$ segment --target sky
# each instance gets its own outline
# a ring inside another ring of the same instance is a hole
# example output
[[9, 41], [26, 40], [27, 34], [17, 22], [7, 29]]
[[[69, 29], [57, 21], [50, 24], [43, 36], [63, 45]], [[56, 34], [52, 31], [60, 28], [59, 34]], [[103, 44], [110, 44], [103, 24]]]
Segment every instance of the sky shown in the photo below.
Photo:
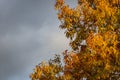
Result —
[[[68, 39], [66, 38], [64, 34], [64, 30], [61, 30], [59, 27], [60, 23], [57, 18], [57, 13], [54, 8], [55, 0], [0, 0], [0, 80], [30, 80], [29, 76], [33, 71], [33, 70], [37, 64], [38, 64], [42, 61], [46, 61], [54, 56], [54, 54], [60, 54], [65, 50], [70, 48]], [[78, 0], [67, 0], [67, 2], [70, 6], [74, 7], [77, 1]]]

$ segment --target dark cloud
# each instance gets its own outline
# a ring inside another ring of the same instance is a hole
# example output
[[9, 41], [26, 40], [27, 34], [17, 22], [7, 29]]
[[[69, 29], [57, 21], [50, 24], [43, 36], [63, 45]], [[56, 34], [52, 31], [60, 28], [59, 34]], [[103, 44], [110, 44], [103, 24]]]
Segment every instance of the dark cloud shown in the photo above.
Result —
[[[0, 0], [0, 80], [30, 80], [29, 77], [29, 75], [33, 70], [36, 64], [43, 60], [47, 60], [51, 57], [56, 53], [62, 52], [64, 49], [68, 48], [67, 41], [65, 37], [64, 36], [63, 31], [61, 31], [58, 27], [59, 23], [57, 20], [56, 13], [54, 9], [54, 6], [55, 0]], [[72, 4], [71, 1], [70, 4]]]
[[[54, 8], [53, 5], [50, 4], [54, 4], [54, 1], [46, 0], [1, 0], [0, 15], [0, 24], [1, 28], [0, 30], [0, 34], [8, 32], [6, 33], [8, 33], [12, 31], [14, 32], [18, 32], [16, 31], [20, 29], [17, 29], [21, 27], [20, 26], [24, 25], [25, 28], [26, 26], [29, 27], [33, 28], [33, 29], [39, 28], [42, 23], [46, 21], [46, 19], [50, 18], [53, 19], [53, 16], [49, 16], [54, 14], [54, 11], [50, 11], [54, 9], [51, 8]], [[33, 27], [34, 25], [34, 28]]]

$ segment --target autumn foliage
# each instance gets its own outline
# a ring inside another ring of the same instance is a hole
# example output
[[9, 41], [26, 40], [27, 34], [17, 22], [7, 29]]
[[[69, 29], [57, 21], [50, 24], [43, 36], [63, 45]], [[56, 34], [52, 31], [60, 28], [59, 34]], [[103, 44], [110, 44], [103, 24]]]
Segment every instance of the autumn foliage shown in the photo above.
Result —
[[[55, 7], [57, 11], [58, 18], [61, 22], [60, 28], [65, 30], [65, 34], [68, 39], [70, 39], [70, 45], [73, 50], [74, 51], [69, 51], [65, 50], [63, 53], [63, 60], [61, 60], [60, 56], [58, 55], [57, 54], [53, 60], [49, 60], [47, 63], [43, 63], [43, 62], [36, 66], [33, 73], [30, 76], [32, 80], [80, 80], [84, 79], [91, 80], [119, 80], [120, 78], [120, 0], [78, 0], [78, 4], [75, 8], [71, 8], [70, 6], [66, 4], [64, 0], [56, 0]], [[82, 44], [84, 40], [85, 44]]]

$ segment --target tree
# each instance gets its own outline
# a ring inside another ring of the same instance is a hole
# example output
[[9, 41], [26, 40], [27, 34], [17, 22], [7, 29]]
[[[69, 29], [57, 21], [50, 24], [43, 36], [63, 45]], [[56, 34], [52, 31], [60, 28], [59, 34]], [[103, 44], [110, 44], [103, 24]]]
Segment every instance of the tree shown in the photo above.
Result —
[[[73, 50], [73, 51], [68, 52], [67, 50], [63, 52], [63, 65], [62, 63], [59, 54], [58, 56], [57, 54], [53, 60], [49, 60], [48, 63], [44, 63], [37, 65], [34, 71], [31, 75], [31, 79], [34, 80], [83, 80], [81, 79], [85, 78], [88, 80], [116, 80], [120, 79], [120, 0], [78, 0], [78, 4], [75, 8], [71, 8], [70, 6], [66, 4], [64, 0], [56, 0], [55, 8], [58, 12], [58, 18], [61, 22], [60, 28], [65, 30], [65, 34], [68, 39], [70, 39], [70, 45]], [[85, 44], [82, 44], [84, 40]]]

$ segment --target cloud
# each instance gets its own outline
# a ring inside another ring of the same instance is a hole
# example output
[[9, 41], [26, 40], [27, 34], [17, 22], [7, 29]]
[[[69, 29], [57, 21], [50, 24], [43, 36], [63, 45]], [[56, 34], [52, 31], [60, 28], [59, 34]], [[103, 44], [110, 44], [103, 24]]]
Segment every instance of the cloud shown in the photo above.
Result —
[[51, 58], [54, 54], [59, 53], [66, 49], [69, 49], [68, 44], [68, 40], [65, 38], [64, 33], [64, 32], [58, 28], [59, 23], [57, 19], [56, 13], [54, 9], [54, 1], [56, 0], [0, 0], [0, 80], [29, 80], [29, 74], [32, 72], [35, 65], [39, 63], [43, 60], [47, 60]]
[[[43, 60], [46, 60], [53, 56], [54, 54], [59, 53], [69, 46], [62, 43], [65, 42], [67, 42], [66, 38], [60, 33], [63, 32], [59, 30], [51, 26], [54, 26], [46, 23], [41, 26], [45, 26], [35, 30], [34, 30], [30, 28], [25, 28], [21, 30], [20, 31], [19, 33], [15, 34], [8, 34], [0, 38], [0, 65], [0, 77], [4, 77], [5, 78], [6, 76], [10, 77], [16, 75], [22, 76], [24, 71], [28, 70], [27, 69], [27, 68], [32, 71], [36, 64]], [[30, 72], [29, 70], [27, 74], [26, 72], [27, 76], [24, 77], [29, 77]], [[8, 79], [4, 79], [2, 80], [6, 80]]]

